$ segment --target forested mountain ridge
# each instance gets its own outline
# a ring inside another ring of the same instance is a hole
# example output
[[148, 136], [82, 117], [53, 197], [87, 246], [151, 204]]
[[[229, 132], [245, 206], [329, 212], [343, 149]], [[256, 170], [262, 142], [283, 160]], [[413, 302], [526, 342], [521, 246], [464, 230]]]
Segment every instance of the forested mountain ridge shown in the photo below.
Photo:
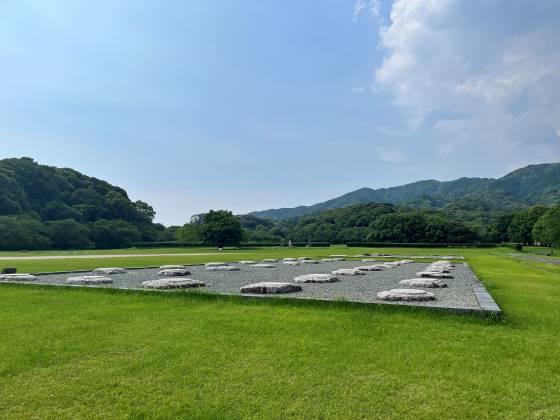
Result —
[[84, 222], [93, 222], [100, 219], [119, 219], [131, 222], [150, 222], [154, 215], [152, 210], [147, 204], [140, 202], [133, 203], [129, 198], [125, 190], [98, 179], [84, 175], [77, 171], [67, 168], [59, 168], [37, 164], [33, 159], [27, 158], [0, 160], [0, 215], [13, 215], [30, 214], [39, 216], [44, 221], [67, 219], [73, 219]]
[[309, 206], [300, 206], [293, 208], [283, 208], [252, 212], [251, 215], [264, 218], [285, 219], [312, 214], [327, 210], [346, 207], [351, 205], [373, 203], [390, 203], [425, 208], [441, 208], [455, 202], [464, 200], [481, 201], [491, 209], [512, 210], [525, 208], [538, 204], [548, 205], [560, 202], [560, 163], [532, 165], [514, 171], [498, 179], [486, 178], [461, 178], [451, 181], [424, 180], [401, 186], [380, 189], [362, 188], [327, 201]]
[[0, 159], [0, 249], [14, 249], [85, 248], [97, 247], [101, 248], [126, 246], [139, 241], [152, 241], [174, 239], [173, 235], [165, 238], [165, 227], [152, 223], [155, 215], [153, 208], [143, 201], [131, 201], [126, 191], [105, 181], [84, 175], [72, 169], [40, 165], [30, 158]]

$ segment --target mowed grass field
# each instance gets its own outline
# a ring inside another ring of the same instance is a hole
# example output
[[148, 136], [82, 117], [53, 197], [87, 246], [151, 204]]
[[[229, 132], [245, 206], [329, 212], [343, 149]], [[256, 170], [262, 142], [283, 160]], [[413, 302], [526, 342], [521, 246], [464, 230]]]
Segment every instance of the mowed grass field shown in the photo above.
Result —
[[[560, 267], [508, 257], [509, 250], [439, 249], [371, 249], [367, 252], [394, 252], [404, 254], [463, 254], [504, 311], [505, 318], [500, 320], [398, 307], [317, 302], [253, 300], [184, 292], [159, 294], [142, 292], [0, 284], [0, 418], [271, 418], [560, 418]], [[166, 257], [134, 258], [134, 264], [116, 259], [98, 260], [65, 260], [17, 261], [19, 270], [40, 271], [112, 265], [153, 265], [170, 262], [203, 263], [208, 257]], [[209, 258], [229, 261], [304, 254], [314, 257], [340, 253], [353, 255], [364, 249], [246, 250]]]

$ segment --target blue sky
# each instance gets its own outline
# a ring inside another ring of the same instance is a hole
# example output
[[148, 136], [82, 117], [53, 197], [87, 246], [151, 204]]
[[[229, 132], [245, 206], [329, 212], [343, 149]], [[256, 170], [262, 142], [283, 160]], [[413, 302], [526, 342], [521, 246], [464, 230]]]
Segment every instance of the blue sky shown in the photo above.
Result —
[[498, 176], [524, 164], [560, 160], [560, 75], [560, 31], [556, 28], [560, 10], [556, 1], [480, 0], [465, 2], [450, 0], [282, 0], [155, 1], [0, 0], [0, 157], [29, 156], [42, 163], [73, 168], [124, 187], [133, 198], [148, 201], [158, 211], [158, 220], [168, 224], [182, 224], [192, 214], [223, 207], [241, 213], [253, 210], [315, 203], [364, 186], [386, 187], [426, 178], [451, 179], [462, 176]]

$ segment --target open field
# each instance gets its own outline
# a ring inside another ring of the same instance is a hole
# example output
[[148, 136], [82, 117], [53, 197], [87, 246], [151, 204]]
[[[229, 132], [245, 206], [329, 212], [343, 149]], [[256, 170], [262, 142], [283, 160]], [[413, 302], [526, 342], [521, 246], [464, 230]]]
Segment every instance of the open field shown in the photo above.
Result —
[[[26, 418], [127, 417], [138, 418], [205, 417], [233, 418], [246, 417], [283, 418], [287, 417], [480, 418], [558, 418], [560, 414], [560, 266], [510, 258], [506, 249], [391, 249], [374, 252], [464, 255], [506, 314], [504, 321], [391, 306], [364, 306], [340, 302], [302, 302], [290, 300], [251, 300], [180, 292], [164, 294], [94, 289], [66, 289], [19, 285], [0, 285], [1, 318], [0, 330], [0, 418]], [[293, 255], [322, 256], [341, 253], [352, 255], [373, 250], [332, 248], [291, 250], [250, 250], [222, 260], [252, 259]], [[174, 262], [205, 262], [206, 257], [150, 257], [147, 265]], [[22, 261], [43, 271], [46, 263], [58, 269], [79, 268], [68, 260], [44, 261]], [[76, 260], [84, 269], [100, 261]], [[137, 266], [145, 263], [144, 257], [135, 259]]]

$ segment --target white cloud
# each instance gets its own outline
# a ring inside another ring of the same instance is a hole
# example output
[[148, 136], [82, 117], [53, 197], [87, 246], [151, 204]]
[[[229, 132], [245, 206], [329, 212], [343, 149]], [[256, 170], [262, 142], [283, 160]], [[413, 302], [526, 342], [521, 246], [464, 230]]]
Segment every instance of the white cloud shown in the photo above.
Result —
[[355, 22], [364, 11], [368, 11], [372, 16], [376, 17], [380, 17], [380, 10], [381, 6], [379, 0], [357, 0], [353, 8], [353, 19]]
[[377, 88], [390, 94], [396, 104], [404, 111], [410, 127], [428, 128], [436, 139], [438, 154], [451, 155], [466, 149], [476, 150], [480, 153], [500, 153], [511, 159], [520, 155], [533, 160], [560, 159], [560, 145], [557, 127], [560, 120], [560, 27], [560, 2], [556, 0], [536, 0], [531, 2], [504, 0], [395, 0], [392, 6], [389, 25], [380, 29], [381, 45], [385, 53], [382, 64], [375, 71], [375, 83]]

